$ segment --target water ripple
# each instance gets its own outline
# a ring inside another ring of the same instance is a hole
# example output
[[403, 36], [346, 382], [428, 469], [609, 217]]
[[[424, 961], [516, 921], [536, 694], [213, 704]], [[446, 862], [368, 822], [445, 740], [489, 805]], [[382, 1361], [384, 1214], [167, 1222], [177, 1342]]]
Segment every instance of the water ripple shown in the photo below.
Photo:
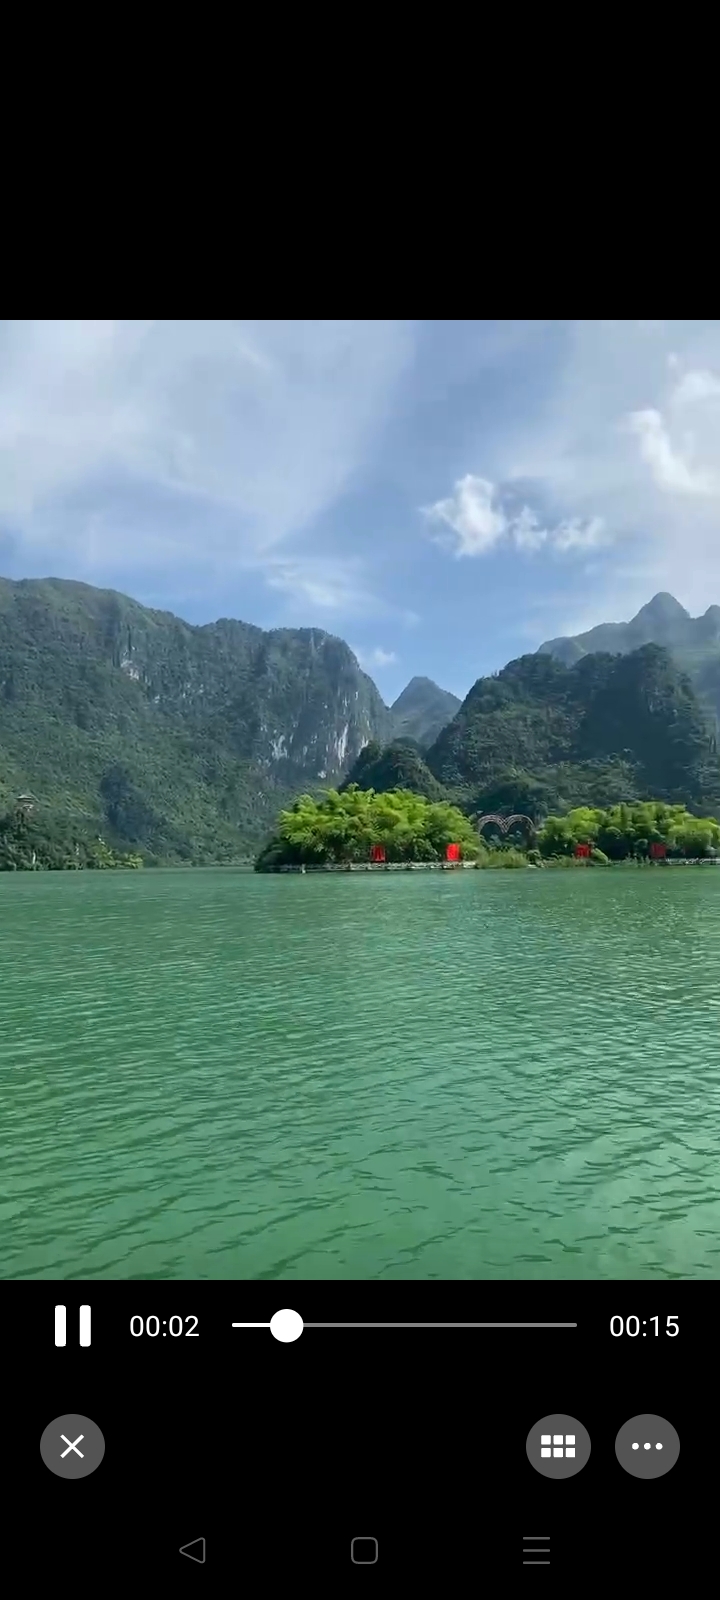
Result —
[[230, 871], [0, 876], [0, 1272], [4, 1277], [237, 1278], [592, 1278], [716, 1276], [720, 1267], [720, 1077], [719, 1046], [720, 872], [686, 871], [261, 877]]

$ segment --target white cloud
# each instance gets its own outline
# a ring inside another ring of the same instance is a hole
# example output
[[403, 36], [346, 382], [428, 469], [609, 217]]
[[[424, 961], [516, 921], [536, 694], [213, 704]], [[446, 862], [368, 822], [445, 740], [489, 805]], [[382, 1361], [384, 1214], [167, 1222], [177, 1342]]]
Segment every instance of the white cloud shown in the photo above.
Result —
[[[445, 524], [456, 538], [450, 542], [457, 556], [473, 556], [484, 553], [495, 545], [507, 531], [507, 521], [501, 509], [493, 503], [495, 492], [494, 485], [486, 479], [468, 474], [454, 484], [454, 495], [423, 509], [430, 521]], [[443, 533], [437, 536], [439, 542], [448, 543], [448, 536]]]
[[[256, 564], [269, 587], [285, 596], [289, 609], [297, 621], [307, 620], [310, 611], [335, 613], [335, 619], [354, 617], [369, 619], [385, 618], [405, 626], [413, 626], [421, 621], [417, 614], [376, 593], [370, 586], [364, 562], [359, 558], [338, 558], [307, 556], [289, 558], [272, 552]], [[383, 652], [379, 651], [373, 665], [384, 665]]]
[[397, 663], [399, 658], [393, 650], [388, 651], [378, 646], [368, 651], [356, 647], [352, 648], [362, 668], [383, 668]]
[[631, 413], [628, 420], [630, 428], [638, 436], [641, 456], [648, 466], [657, 485], [663, 490], [683, 494], [712, 495], [718, 492], [718, 480], [715, 474], [692, 464], [693, 441], [691, 437], [686, 438], [685, 451], [673, 445], [668, 429], [659, 411], [650, 408]]
[[371, 321], [223, 321], [19, 322], [0, 324], [0, 518], [21, 549], [43, 558], [63, 556], [77, 572], [100, 574], [103, 568], [162, 568], [170, 575], [179, 558], [226, 572], [233, 566], [256, 565], [323, 513], [354, 482], [391, 410], [396, 388], [414, 347], [411, 324]]
[[[720, 593], [720, 396], [720, 320], [656, 324], [581, 322], [562, 325], [562, 356], [551, 381], [544, 384], [541, 402], [523, 412], [484, 458], [487, 476], [504, 485], [532, 482], [537, 488], [537, 503], [561, 506], [563, 517], [588, 523], [601, 516], [616, 553], [594, 576], [591, 597], [568, 595], [546, 637], [610, 619], [628, 619], [655, 591], [670, 590], [695, 615]], [[579, 609], [587, 604], [587, 616], [579, 617]]]
[[[568, 614], [547, 630], [560, 633], [587, 604], [591, 621], [627, 617], [657, 589], [670, 589], [695, 613], [720, 595], [720, 322], [617, 321], [474, 324], [451, 339], [435, 329], [428, 363], [413, 325], [395, 322], [105, 321], [0, 323], [0, 545], [16, 573], [49, 571], [152, 594], [154, 603], [202, 596], [210, 606], [224, 587], [242, 613], [244, 583], [268, 582], [294, 621], [325, 620], [344, 633], [344, 616], [372, 618], [370, 637], [392, 636], [418, 619], [373, 593], [396, 579], [406, 525], [401, 497], [367, 521], [354, 546], [360, 560], [346, 559], [356, 506], [343, 527], [328, 513], [351, 490], [402, 488], [411, 507], [426, 497], [428, 461], [460, 460], [483, 471], [457, 476], [452, 464], [427, 515], [429, 533], [459, 559], [515, 550], [534, 563], [563, 572]], [[396, 589], [425, 613], [422, 566], [414, 550], [406, 555], [414, 581]], [[443, 393], [443, 426], [426, 449], [432, 413], [422, 406]], [[582, 575], [584, 561], [600, 555], [590, 583]], [[369, 470], [379, 454], [381, 469], [372, 480]], [[310, 544], [317, 523], [323, 543]]]
[[455, 483], [453, 495], [423, 509], [430, 523], [442, 523], [442, 530], [435, 535], [435, 541], [452, 550], [456, 558], [482, 555], [503, 541], [514, 544], [518, 549], [535, 551], [546, 545], [561, 552], [592, 547], [606, 541], [608, 536], [602, 517], [567, 518], [550, 527], [542, 526], [536, 513], [526, 504], [518, 511], [503, 506], [503, 491], [487, 479], [468, 474]]
[[269, 587], [283, 593], [301, 609], [309, 605], [324, 610], [347, 614], [365, 615], [376, 610], [379, 603], [366, 587], [362, 565], [359, 561], [309, 557], [290, 559], [273, 555], [263, 559], [262, 568]]
[[540, 525], [536, 514], [525, 505], [515, 519], [512, 530], [515, 542], [520, 549], [537, 550], [548, 540], [548, 530]]
[[714, 374], [707, 370], [700, 369], [686, 372], [675, 389], [671, 397], [671, 403], [676, 406], [691, 404], [720, 398], [720, 379]]
[[609, 542], [609, 535], [602, 518], [597, 516], [585, 521], [577, 517], [567, 519], [557, 524], [552, 534], [552, 541], [555, 547], [561, 551], [590, 549]]

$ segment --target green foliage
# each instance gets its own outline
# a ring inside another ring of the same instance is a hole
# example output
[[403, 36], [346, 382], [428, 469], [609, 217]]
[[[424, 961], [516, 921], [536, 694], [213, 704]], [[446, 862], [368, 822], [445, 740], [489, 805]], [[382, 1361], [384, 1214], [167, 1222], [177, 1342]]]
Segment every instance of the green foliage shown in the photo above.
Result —
[[372, 789], [379, 793], [402, 789], [421, 795], [430, 800], [440, 802], [448, 798], [443, 788], [428, 769], [416, 744], [412, 740], [397, 739], [383, 749], [376, 743], [369, 745], [363, 750], [340, 788], [341, 793], [353, 784], [364, 790]]
[[576, 842], [569, 819], [550, 815], [539, 835], [539, 848], [543, 856], [571, 855]]
[[306, 793], [279, 816], [277, 832], [256, 857], [255, 870], [266, 871], [284, 865], [317, 865], [368, 862], [372, 845], [384, 845], [387, 862], [420, 862], [443, 860], [448, 843], [459, 842], [463, 859], [474, 860], [480, 855], [480, 846], [472, 825], [456, 808], [446, 802], [432, 803], [412, 792], [399, 789], [381, 794], [352, 784], [341, 793], [329, 789], [320, 801]]
[[694, 858], [711, 856], [720, 849], [720, 826], [714, 818], [699, 818], [689, 813], [684, 805], [655, 801], [645, 801], [633, 805], [621, 804], [604, 810], [587, 807], [574, 808], [565, 817], [549, 816], [538, 836], [538, 846], [543, 857], [572, 856], [577, 844], [588, 842], [593, 846], [591, 859], [601, 862], [648, 858], [651, 843], [665, 843], [668, 856]]
[[529, 853], [524, 853], [511, 846], [504, 846], [499, 849], [481, 853], [476, 863], [477, 867], [481, 869], [505, 869], [526, 868], [529, 863]]
[[555, 802], [553, 786], [546, 782], [537, 780], [522, 772], [512, 773], [501, 773], [494, 782], [478, 792], [474, 798], [473, 809], [479, 814], [495, 812], [505, 815], [516, 813], [527, 816], [536, 824], [546, 815]]
[[123, 853], [112, 849], [102, 837], [73, 837], [71, 830], [60, 825], [55, 817], [42, 817], [17, 806], [0, 814], [0, 871], [20, 871], [137, 868], [143, 867], [142, 856], [136, 852]]
[[586, 869], [592, 865], [592, 858], [575, 858], [574, 856], [560, 855], [552, 855], [543, 860], [543, 864], [544, 868], [575, 870], [575, 869], [582, 870]]

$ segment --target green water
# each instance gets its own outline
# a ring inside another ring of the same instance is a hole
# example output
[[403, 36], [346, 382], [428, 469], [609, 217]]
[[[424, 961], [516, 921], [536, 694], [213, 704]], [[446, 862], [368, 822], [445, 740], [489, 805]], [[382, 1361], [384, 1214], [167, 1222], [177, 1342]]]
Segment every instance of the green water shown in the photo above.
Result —
[[657, 870], [258, 877], [233, 870], [0, 875], [0, 1276], [7, 1278], [532, 1278], [716, 1276], [720, 1264], [720, 868]]

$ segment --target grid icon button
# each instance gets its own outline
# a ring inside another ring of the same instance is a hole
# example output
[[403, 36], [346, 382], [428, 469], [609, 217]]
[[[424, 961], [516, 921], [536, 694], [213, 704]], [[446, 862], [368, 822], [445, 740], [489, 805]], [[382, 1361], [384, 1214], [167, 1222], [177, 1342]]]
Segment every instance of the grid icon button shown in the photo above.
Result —
[[531, 1429], [526, 1442], [526, 1452], [532, 1468], [546, 1476], [563, 1478], [575, 1475], [586, 1465], [590, 1455], [591, 1446], [588, 1432], [577, 1419], [570, 1416], [556, 1414], [543, 1418]]
[[575, 1446], [576, 1438], [575, 1434], [553, 1434], [553, 1447], [552, 1452], [548, 1447], [551, 1436], [546, 1434], [541, 1435], [541, 1458], [564, 1458], [575, 1458]]

